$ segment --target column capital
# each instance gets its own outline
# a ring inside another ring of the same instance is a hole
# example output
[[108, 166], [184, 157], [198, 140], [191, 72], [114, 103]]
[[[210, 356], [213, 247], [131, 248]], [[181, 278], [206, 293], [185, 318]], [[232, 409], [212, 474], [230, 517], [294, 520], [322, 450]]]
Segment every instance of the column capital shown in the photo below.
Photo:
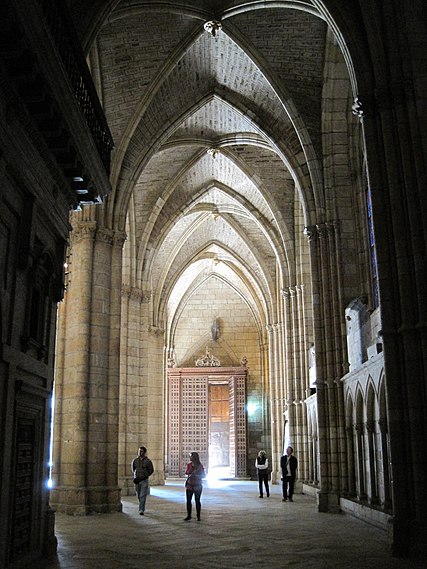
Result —
[[304, 285], [296, 285], [287, 287], [281, 289], [281, 292], [282, 298], [287, 299], [296, 295], [303, 286]]
[[275, 329], [275, 328], [274, 324], [267, 324], [265, 328], [269, 336], [271, 336]]
[[137, 287], [127, 286], [123, 286], [121, 290], [122, 296], [134, 300], [138, 301], [145, 304], [149, 302], [151, 298], [151, 291], [144, 291]]
[[109, 245], [113, 245], [114, 235], [114, 231], [110, 229], [108, 229], [104, 227], [98, 227], [96, 233], [96, 240], [105, 243]]
[[155, 326], [149, 326], [148, 328], [148, 332], [156, 336], [157, 337], [163, 336], [165, 332], [166, 331], [162, 328]]
[[319, 237], [318, 230], [318, 226], [316, 225], [312, 225], [308, 226], [304, 226], [303, 234], [307, 237], [309, 242], [313, 242], [317, 241]]
[[97, 221], [78, 221], [73, 227], [71, 235], [71, 240], [73, 244], [75, 244], [86, 239], [91, 239], [92, 241], [95, 237], [97, 228]]
[[127, 239], [127, 235], [125, 231], [119, 230], [114, 230], [113, 241], [114, 246], [123, 247], [124, 244]]

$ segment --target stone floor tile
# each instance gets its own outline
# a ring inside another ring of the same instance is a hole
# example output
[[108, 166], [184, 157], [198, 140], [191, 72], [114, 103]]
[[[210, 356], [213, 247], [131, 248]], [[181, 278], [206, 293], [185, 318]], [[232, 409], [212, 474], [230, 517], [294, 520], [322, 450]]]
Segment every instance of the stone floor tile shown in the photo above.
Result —
[[171, 480], [164, 486], [152, 487], [147, 503], [146, 516], [139, 516], [136, 497], [123, 497], [123, 513], [82, 517], [71, 517], [60, 514], [56, 517], [58, 544], [58, 555], [45, 565], [45, 569], [256, 569], [263, 567], [298, 569], [419, 569], [426, 567], [422, 562], [392, 558], [388, 541], [387, 533], [346, 514], [327, 514], [318, 512], [314, 498], [304, 495], [296, 495], [293, 503], [282, 503], [280, 487], [273, 486], [270, 499], [259, 500], [256, 482], [222, 481], [223, 485], [207, 483], [202, 493], [202, 520], [183, 521], [186, 514], [183, 480]]

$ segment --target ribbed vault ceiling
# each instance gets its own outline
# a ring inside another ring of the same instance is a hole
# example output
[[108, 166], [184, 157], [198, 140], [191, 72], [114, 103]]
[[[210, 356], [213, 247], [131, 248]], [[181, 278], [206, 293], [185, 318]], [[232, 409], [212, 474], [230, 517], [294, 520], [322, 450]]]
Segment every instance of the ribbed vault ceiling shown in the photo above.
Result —
[[[265, 324], [274, 316], [278, 286], [295, 284], [295, 212], [299, 210], [307, 221], [313, 213], [321, 154], [321, 106], [327, 27], [311, 2], [183, 2], [122, 0], [87, 4], [73, 2], [72, 11], [79, 24], [83, 42], [91, 48], [90, 60], [115, 143], [112, 171], [113, 192], [108, 201], [110, 225], [125, 228], [132, 239], [131, 282], [152, 292], [154, 323], [170, 320], [197, 287], [207, 278], [220, 278], [244, 296], [259, 321]], [[222, 29], [213, 37], [203, 27], [207, 20], [221, 21]]]

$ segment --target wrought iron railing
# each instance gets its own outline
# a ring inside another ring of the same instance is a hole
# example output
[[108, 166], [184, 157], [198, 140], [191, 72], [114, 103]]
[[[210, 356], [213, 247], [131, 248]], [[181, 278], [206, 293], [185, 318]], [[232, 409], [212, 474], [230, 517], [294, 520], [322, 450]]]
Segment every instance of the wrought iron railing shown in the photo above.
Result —
[[111, 151], [114, 145], [112, 137], [89, 70], [79, 41], [76, 32], [71, 23], [70, 17], [65, 11], [64, 3], [56, 0], [38, 0], [53, 40], [61, 57], [65, 70], [70, 80], [74, 93], [92, 136], [108, 175], [110, 170], [110, 161]]

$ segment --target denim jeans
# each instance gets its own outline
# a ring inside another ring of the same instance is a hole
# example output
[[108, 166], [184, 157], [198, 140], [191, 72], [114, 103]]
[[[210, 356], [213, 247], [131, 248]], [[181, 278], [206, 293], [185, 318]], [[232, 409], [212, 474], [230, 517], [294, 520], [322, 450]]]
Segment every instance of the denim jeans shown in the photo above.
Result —
[[192, 501], [193, 493], [195, 498], [196, 508], [197, 517], [200, 518], [201, 508], [201, 501], [202, 487], [197, 488], [193, 490], [193, 489], [186, 488], [186, 499], [187, 513], [188, 517], [191, 517], [192, 509]]
[[136, 494], [138, 498], [139, 502], [139, 512], [144, 512], [145, 510], [146, 498], [149, 493], [149, 482], [148, 478], [144, 480], [143, 480], [136, 485]]

